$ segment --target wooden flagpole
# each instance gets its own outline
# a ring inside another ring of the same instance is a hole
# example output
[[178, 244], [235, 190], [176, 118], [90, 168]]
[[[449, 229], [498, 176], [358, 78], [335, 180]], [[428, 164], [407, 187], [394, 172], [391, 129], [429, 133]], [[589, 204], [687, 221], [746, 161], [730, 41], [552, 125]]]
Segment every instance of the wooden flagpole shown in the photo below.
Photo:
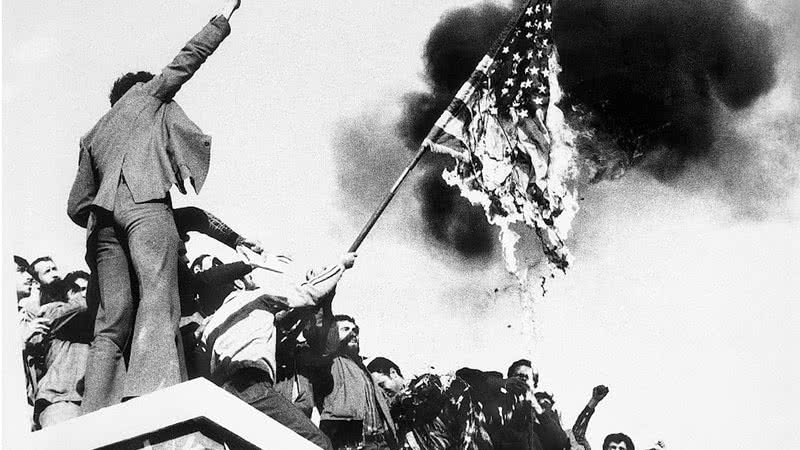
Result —
[[348, 252], [355, 252], [359, 247], [395, 195], [400, 186], [424, 155], [427, 151], [429, 147], [425, 140], [414, 157], [401, 174], [383, 200], [381, 204], [365, 225], [348, 250]]

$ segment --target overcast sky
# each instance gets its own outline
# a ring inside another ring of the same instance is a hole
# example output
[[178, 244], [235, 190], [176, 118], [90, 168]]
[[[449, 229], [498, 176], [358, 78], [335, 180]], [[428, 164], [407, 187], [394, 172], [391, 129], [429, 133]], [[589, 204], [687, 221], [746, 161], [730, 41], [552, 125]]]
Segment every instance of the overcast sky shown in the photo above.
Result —
[[[786, 175], [783, 202], [769, 197], [758, 219], [743, 215], [699, 167], [668, 186], [635, 171], [618, 181], [591, 186], [585, 193], [572, 241], [576, 267], [548, 284], [548, 295], [535, 301], [532, 323], [500, 261], [477, 265], [426, 244], [413, 190], [406, 186], [363, 245], [355, 268], [343, 277], [336, 299], [336, 311], [354, 315], [362, 329], [362, 354], [393, 358], [407, 374], [454, 370], [463, 366], [502, 371], [514, 360], [533, 354], [544, 388], [554, 393], [565, 427], [570, 427], [596, 384], [606, 384], [612, 390], [591, 421], [588, 437], [598, 449], [606, 433], [626, 431], [642, 449], [662, 438], [672, 449], [753, 448], [792, 448], [800, 445], [796, 424], [800, 296], [795, 286], [800, 269], [800, 198], [796, 178]], [[259, 238], [271, 249], [285, 249], [305, 261], [322, 261], [347, 249], [369, 212], [353, 210], [338, 182], [332, 143], [342, 128], [367, 119], [386, 124], [397, 119], [402, 94], [423, 88], [421, 52], [429, 31], [446, 9], [470, 3], [454, 1], [245, 2], [232, 20], [232, 34], [175, 98], [191, 118], [214, 139], [210, 172], [202, 195], [175, 199], [176, 205], [194, 204], [215, 213], [243, 234]], [[83, 267], [84, 231], [68, 221], [65, 202], [77, 167], [78, 140], [108, 108], [107, 93], [114, 78], [129, 70], [158, 71], [211, 16], [219, 4], [206, 0], [172, 1], [3, 2], [3, 100], [2, 169], [4, 281], [10, 298], [11, 254], [32, 258], [49, 253], [65, 271]], [[795, 59], [784, 62], [778, 87], [749, 111], [736, 115], [737, 127], [765, 134], [764, 177], [798, 173], [795, 151], [774, 167], [771, 160], [797, 144], [797, 132], [773, 126], [793, 127], [799, 110]], [[190, 256], [211, 250], [230, 262], [235, 254], [200, 237], [189, 241]], [[15, 322], [10, 301], [3, 309], [4, 350], [14, 352]], [[5, 358], [4, 374], [19, 370], [17, 358]], [[9, 423], [15, 407], [4, 401], [4, 422]], [[6, 391], [20, 380], [3, 377]]]

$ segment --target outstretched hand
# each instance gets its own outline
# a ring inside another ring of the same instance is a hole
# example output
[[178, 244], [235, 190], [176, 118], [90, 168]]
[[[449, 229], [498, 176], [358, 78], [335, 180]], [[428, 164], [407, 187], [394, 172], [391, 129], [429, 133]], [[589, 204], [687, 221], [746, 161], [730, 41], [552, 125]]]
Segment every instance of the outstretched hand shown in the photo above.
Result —
[[228, 21], [232, 15], [234, 11], [240, 7], [241, 1], [239, 0], [224, 0], [222, 7], [219, 14], [224, 16]]
[[353, 267], [357, 256], [357, 254], [353, 252], [349, 252], [342, 255], [340, 262], [345, 268], [345, 269], [349, 269]]
[[239, 241], [236, 246], [236, 251], [244, 256], [244, 249], [248, 249], [253, 252], [261, 255], [264, 251], [263, 244], [259, 240], [242, 237]]
[[252, 267], [255, 268], [259, 268], [278, 273], [284, 273], [289, 264], [292, 262], [292, 258], [287, 255], [278, 255], [265, 252], [259, 254], [247, 248], [243, 248], [240, 253], [244, 261]]

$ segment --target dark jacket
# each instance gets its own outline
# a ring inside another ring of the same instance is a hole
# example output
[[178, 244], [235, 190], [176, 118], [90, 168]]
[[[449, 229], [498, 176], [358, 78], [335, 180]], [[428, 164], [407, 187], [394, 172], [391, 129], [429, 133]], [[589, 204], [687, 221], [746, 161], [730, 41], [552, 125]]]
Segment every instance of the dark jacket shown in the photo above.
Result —
[[370, 391], [374, 392], [377, 409], [387, 429], [385, 436], [391, 448], [396, 448], [398, 444], [396, 427], [391, 415], [387, 398], [381, 387], [376, 384], [360, 358], [346, 355], [341, 350], [342, 343], [338, 337], [338, 330], [330, 306], [330, 299], [326, 299], [315, 317], [315, 323], [306, 329], [306, 336], [314, 350], [310, 359], [299, 364], [307, 367], [310, 373], [315, 402], [320, 412], [320, 420], [333, 420], [344, 421], [355, 420], [360, 421], [365, 420], [366, 405], [363, 390], [353, 389], [353, 386], [362, 386], [362, 381], [373, 384]]
[[117, 187], [122, 176], [125, 180], [136, 203], [165, 198], [174, 183], [183, 192], [183, 181], [188, 178], [198, 193], [202, 187], [209, 168], [211, 137], [203, 134], [172, 98], [183, 84], [190, 79], [207, 58], [230, 32], [230, 27], [225, 17], [217, 16], [189, 41], [171, 63], [149, 82], [136, 84], [128, 90], [80, 141], [79, 167], [68, 201], [68, 215], [75, 223], [91, 232], [94, 225], [93, 210], [97, 208], [113, 212]]
[[[457, 376], [464, 379], [473, 389], [474, 393], [473, 398], [482, 404], [487, 423], [487, 429], [495, 449], [532, 450], [568, 450], [570, 446], [569, 438], [561, 427], [556, 414], [552, 411], [546, 411], [542, 414], [535, 415], [530, 405], [523, 402], [519, 402], [511, 395], [500, 392], [496, 386], [502, 381], [502, 375], [498, 372], [483, 372], [475, 369], [463, 368], [456, 372]], [[500, 414], [501, 409], [505, 411], [511, 411], [510, 417], [505, 414]]]

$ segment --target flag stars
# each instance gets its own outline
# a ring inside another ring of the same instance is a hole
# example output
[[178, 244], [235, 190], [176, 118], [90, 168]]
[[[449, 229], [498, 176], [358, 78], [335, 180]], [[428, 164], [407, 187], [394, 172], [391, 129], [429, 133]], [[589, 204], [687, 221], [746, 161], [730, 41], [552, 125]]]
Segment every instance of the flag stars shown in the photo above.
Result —
[[509, 53], [509, 48], [510, 47], [506, 46], [502, 48], [502, 53], [506, 54]]
[[513, 55], [513, 60], [516, 62], [520, 62], [522, 59], [521, 55], [517, 52], [516, 51]]
[[513, 86], [514, 82], [513, 78], [509, 78], [505, 81], [505, 85], [508, 86]]
[[544, 101], [545, 100], [541, 97], [538, 97], [538, 96], [533, 99], [534, 103], [538, 105], [542, 105]]
[[534, 11], [533, 8], [529, 7], [526, 10], [525, 14], [528, 15], [532, 15]]
[[543, 84], [539, 86], [538, 89], [540, 93], [545, 94], [547, 91], [547, 87]]
[[527, 118], [528, 116], [528, 112], [526, 109], [522, 109], [518, 111], [518, 116], [521, 118]]
[[549, 19], [544, 22], [544, 27], [546, 30], [550, 30], [552, 25], [552, 23]]

